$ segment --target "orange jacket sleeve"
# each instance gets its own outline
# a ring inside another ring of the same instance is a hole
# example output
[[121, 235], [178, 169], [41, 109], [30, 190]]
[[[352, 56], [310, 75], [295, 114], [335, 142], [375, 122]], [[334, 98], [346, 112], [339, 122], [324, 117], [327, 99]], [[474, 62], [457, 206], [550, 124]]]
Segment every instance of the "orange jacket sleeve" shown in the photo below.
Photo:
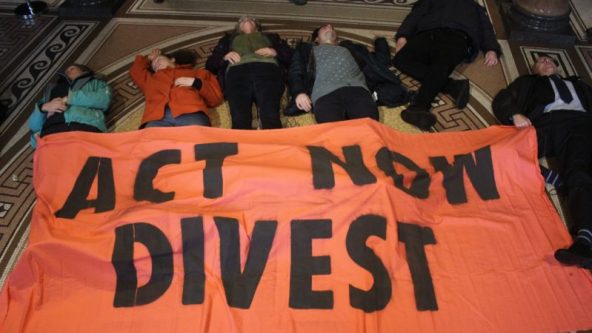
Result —
[[221, 90], [220, 86], [215, 76], [210, 72], [204, 69], [197, 69], [195, 77], [200, 79], [202, 81], [202, 85], [199, 92], [205, 101], [207, 106], [211, 108], [215, 107], [221, 104], [224, 100], [223, 94]]
[[145, 85], [150, 74], [149, 69], [150, 64], [146, 57], [142, 55], [136, 55], [133, 63], [129, 71], [131, 77], [134, 82], [139, 88], [143, 93], [144, 91]]

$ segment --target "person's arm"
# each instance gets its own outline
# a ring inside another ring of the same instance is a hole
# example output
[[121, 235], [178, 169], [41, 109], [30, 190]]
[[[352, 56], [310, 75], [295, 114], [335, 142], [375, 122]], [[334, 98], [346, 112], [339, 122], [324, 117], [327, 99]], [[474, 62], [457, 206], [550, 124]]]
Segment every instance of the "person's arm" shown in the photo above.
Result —
[[513, 82], [506, 88], [501, 90], [495, 97], [492, 102], [492, 107], [494, 114], [501, 123], [505, 125], [510, 125], [514, 124], [514, 115], [523, 115], [519, 103], [520, 91], [519, 87], [521, 79], [519, 78]]
[[312, 45], [307, 43], [301, 42], [297, 46], [290, 63], [288, 75], [288, 82], [289, 90], [293, 103], [295, 103], [298, 109], [303, 110], [308, 112], [312, 110], [312, 103], [308, 94], [307, 79], [307, 65], [305, 57], [307, 53], [312, 53]]
[[288, 68], [290, 64], [293, 54], [293, 50], [287, 43], [284, 39], [280, 38], [280, 36], [274, 33], [273, 43], [273, 47], [276, 51], [276, 58], [280, 65], [284, 68]]
[[301, 93], [307, 93], [306, 80], [306, 70], [305, 55], [304, 53], [308, 51], [308, 47], [305, 47], [309, 44], [300, 43], [293, 54], [289, 67], [288, 80], [290, 95], [294, 98]]
[[43, 105], [48, 102], [45, 96], [40, 99], [40, 100], [36, 102], [32, 113], [31, 114], [28, 119], [28, 124], [31, 134], [30, 144], [34, 148], [36, 148], [36, 141], [37, 137], [40, 133], [47, 118], [47, 112], [42, 110]]
[[576, 87], [576, 92], [578, 93], [578, 97], [580, 100], [583, 106], [586, 110], [588, 113], [592, 113], [592, 86], [591, 86], [585, 82], [580, 78], [578, 78], [571, 82], [573, 82], [577, 83], [577, 87], [578, 85], [582, 91], [580, 93]]
[[34, 109], [28, 120], [28, 124], [30, 131], [31, 129], [32, 134], [36, 134], [40, 132], [47, 117], [47, 113], [42, 111], [41, 107], [45, 102], [44, 98], [35, 104]]
[[[486, 59], [485, 61], [491, 60], [494, 55], [497, 65], [497, 59], [502, 55], [501, 48], [496, 38], [494, 29], [484, 7], [477, 5], [478, 9], [479, 18], [480, 24], [481, 42], [481, 49], [485, 55]], [[489, 54], [489, 59], [487, 59]]]
[[206, 70], [202, 69], [196, 71], [195, 80], [192, 86], [193, 88], [197, 89], [200, 95], [205, 101], [207, 106], [211, 108], [216, 107], [221, 104], [224, 100], [223, 94], [217, 79], [212, 73]]
[[222, 70], [224, 70], [228, 64], [224, 58], [230, 50], [230, 34], [225, 34], [218, 42], [212, 51], [212, 54], [208, 57], [206, 61], [205, 68], [212, 73], [217, 74]]
[[70, 90], [69, 92], [67, 105], [70, 105], [83, 107], [91, 109], [99, 110], [103, 112], [107, 111], [111, 102], [112, 94], [111, 88], [104, 80], [98, 79], [93, 79], [84, 85], [82, 88], [75, 91]]
[[136, 55], [134, 62], [131, 67], [129, 71], [131, 77], [134, 82], [143, 93], [145, 90], [145, 86], [149, 76], [151, 74], [149, 70], [150, 68], [150, 62], [145, 56], [141, 55]]
[[409, 14], [406, 16], [401, 25], [398, 29], [395, 36], [395, 40], [397, 41], [401, 38], [407, 38], [415, 34], [418, 24], [422, 17], [426, 15], [429, 11], [432, 5], [431, 2], [434, 0], [420, 0], [414, 4]]

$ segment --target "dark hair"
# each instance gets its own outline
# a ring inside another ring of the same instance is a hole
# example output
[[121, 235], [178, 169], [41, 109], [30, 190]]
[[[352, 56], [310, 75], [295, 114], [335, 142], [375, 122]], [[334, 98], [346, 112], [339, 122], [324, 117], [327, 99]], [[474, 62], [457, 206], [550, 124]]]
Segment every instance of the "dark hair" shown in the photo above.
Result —
[[74, 66], [81, 70], [83, 73], [87, 73], [94, 74], [94, 72], [91, 68], [87, 66], [82, 64], [75, 63], [69, 66]]
[[176, 65], [189, 65], [194, 66], [197, 64], [197, 60], [198, 56], [197, 51], [193, 49], [179, 49], [167, 55], [166, 56], [171, 59], [174, 59]]
[[311, 41], [314, 42], [318, 36], [320, 29], [323, 26], [319, 27], [318, 27], [312, 31], [311, 36]]

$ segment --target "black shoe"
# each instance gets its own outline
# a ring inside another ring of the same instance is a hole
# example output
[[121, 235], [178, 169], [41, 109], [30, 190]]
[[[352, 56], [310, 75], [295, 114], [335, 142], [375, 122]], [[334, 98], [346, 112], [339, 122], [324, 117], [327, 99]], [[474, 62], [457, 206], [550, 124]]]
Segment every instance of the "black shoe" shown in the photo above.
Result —
[[424, 131], [429, 131], [432, 126], [436, 124], [436, 116], [430, 113], [428, 108], [416, 106], [411, 106], [401, 112], [401, 118], [406, 122], [415, 126]]
[[450, 95], [456, 104], [457, 108], [461, 109], [465, 108], [469, 100], [470, 94], [470, 85], [469, 80], [463, 79], [465, 80], [455, 80], [449, 78], [444, 90], [445, 93]]
[[307, 0], [292, 0], [290, 1], [297, 5], [305, 5], [307, 2]]
[[565, 265], [572, 266], [577, 266], [588, 269], [592, 269], [592, 247], [589, 243], [582, 241], [575, 241], [569, 248], [565, 249], [560, 249], [555, 252], [554, 256], [556, 260]]

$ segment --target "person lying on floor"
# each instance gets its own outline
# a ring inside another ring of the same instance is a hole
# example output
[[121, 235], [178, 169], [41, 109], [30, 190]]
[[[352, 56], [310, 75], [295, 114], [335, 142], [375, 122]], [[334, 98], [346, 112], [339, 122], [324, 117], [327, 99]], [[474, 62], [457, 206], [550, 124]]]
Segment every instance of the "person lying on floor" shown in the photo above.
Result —
[[252, 104], [254, 103], [258, 106], [260, 125], [262, 129], [282, 128], [279, 112], [280, 101], [285, 88], [284, 73], [291, 59], [292, 49], [276, 33], [263, 33], [261, 24], [254, 18], [249, 16], [244, 16], [239, 19], [233, 33], [224, 35], [219, 41], [206, 63], [206, 68], [216, 74], [222, 84], [225, 96], [229, 104], [232, 125], [232, 129], [252, 129]]
[[[301, 42], [297, 45], [290, 67], [288, 84], [291, 96], [290, 103], [284, 112], [287, 116], [313, 111], [317, 123], [337, 121], [367, 117], [378, 120], [378, 111], [376, 104], [394, 107], [408, 102], [411, 94], [401, 83], [400, 78], [389, 69], [391, 54], [387, 41], [383, 38], [376, 38], [373, 53], [369, 52], [366, 46], [347, 40], [337, 41], [337, 33], [330, 23], [313, 30], [311, 37], [313, 43]], [[375, 95], [376, 103], [371, 95]]]
[[109, 108], [112, 95], [111, 89], [105, 81], [96, 76], [92, 70], [85, 65], [77, 64], [72, 64], [64, 71], [57, 74], [57, 79], [46, 87], [43, 97], [36, 103], [33, 111], [28, 120], [28, 124], [32, 133], [31, 144], [34, 149], [37, 144], [37, 136], [43, 137], [51, 134], [72, 131], [106, 132], [105, 115]]
[[425, 131], [429, 130], [436, 122], [436, 117], [430, 111], [432, 102], [440, 91], [450, 95], [459, 109], [464, 108], [469, 100], [469, 80], [455, 80], [449, 77], [456, 66], [463, 62], [473, 62], [481, 49], [485, 56], [484, 65], [495, 66], [502, 52], [485, 9], [474, 0], [419, 0], [405, 19], [396, 33], [396, 54], [393, 60], [394, 66], [402, 72], [411, 76], [422, 84], [413, 102], [401, 115], [403, 120]]
[[554, 258], [566, 265], [575, 265], [585, 268], [592, 268], [592, 87], [576, 77], [564, 79], [557, 75], [558, 62], [550, 56], [543, 54], [538, 57], [534, 66], [533, 75], [523, 75], [512, 82], [507, 88], [500, 91], [493, 100], [492, 107], [497, 118], [504, 124], [512, 124], [519, 128], [536, 127], [539, 157], [546, 156], [555, 156], [559, 165], [559, 174], [566, 188], [568, 207], [575, 225], [576, 237], [570, 248], [557, 250]]
[[137, 55], [132, 66], [129, 71], [131, 78], [143, 93], [146, 101], [140, 128], [184, 126], [192, 125], [211, 126], [210, 120], [207, 114], [209, 108], [213, 108], [223, 103], [223, 96], [216, 77], [208, 71], [202, 68], [194, 68], [197, 62], [197, 53], [190, 49], [182, 49], [174, 52], [169, 55], [163, 55], [160, 49], [154, 49], [147, 56]]

